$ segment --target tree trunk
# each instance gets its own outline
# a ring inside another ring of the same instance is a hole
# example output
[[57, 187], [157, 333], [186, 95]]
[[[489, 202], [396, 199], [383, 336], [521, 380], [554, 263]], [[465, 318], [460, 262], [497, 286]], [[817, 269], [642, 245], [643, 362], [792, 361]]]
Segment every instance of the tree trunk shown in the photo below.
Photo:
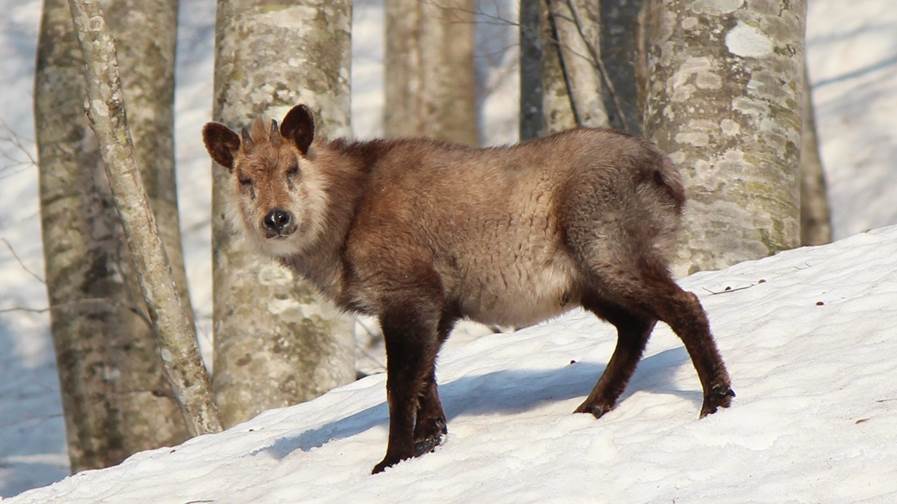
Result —
[[801, 245], [822, 245], [832, 241], [831, 221], [828, 202], [827, 187], [819, 149], [812, 89], [807, 68], [805, 63], [804, 68], [803, 115], [803, 129], [801, 145]]
[[520, 112], [519, 135], [521, 141], [539, 137], [543, 130], [543, 92], [541, 74], [541, 69], [545, 47], [541, 35], [540, 8], [542, 2], [524, 1], [520, 3], [519, 22], [520, 58]]
[[194, 324], [188, 305], [183, 302], [155, 220], [136, 160], [127, 122], [125, 105], [119, 75], [114, 41], [97, 0], [68, 0], [83, 60], [88, 122], [95, 134], [116, 209], [121, 219], [126, 241], [155, 333], [164, 370], [190, 434], [194, 436], [221, 430], [216, 409], [212, 402], [208, 378], [199, 355]]
[[[313, 287], [274, 260], [259, 255], [228, 222], [225, 209], [229, 174], [218, 166], [213, 173], [214, 364], [213, 387], [223, 423], [227, 426], [246, 420], [264, 410], [305, 401], [354, 379], [354, 340], [349, 319], [339, 313], [332, 304], [321, 299]], [[279, 120], [294, 104], [305, 103], [315, 111], [317, 132], [327, 137], [350, 136], [350, 82], [351, 2], [347, 0], [219, 0], [216, 26], [214, 119], [239, 130], [261, 113]]]
[[548, 0], [550, 14], [554, 27], [567, 89], [577, 125], [585, 127], [606, 127], [610, 124], [603, 100], [604, 92], [599, 69], [600, 59], [600, 4], [594, 1], [576, 0]]
[[637, 134], [641, 132], [636, 77], [638, 53], [636, 39], [637, 18], [642, 0], [604, 0], [600, 1], [568, 0], [541, 0], [537, 2], [521, 2], [520, 18], [521, 64], [521, 109], [520, 138], [526, 139], [562, 131], [576, 126], [613, 127]]
[[[95, 139], [81, 110], [85, 95], [81, 51], [73, 30], [71, 13], [65, 0], [44, 0], [35, 83], [35, 119], [40, 171], [41, 216], [48, 295], [51, 308], [51, 323], [65, 415], [70, 466], [73, 472], [116, 464], [134, 452], [179, 443], [187, 437], [187, 431], [162, 370], [154, 335], [146, 320], [146, 308], [140, 294], [107, 183]], [[131, 7], [143, 16], [141, 28], [123, 39], [120, 50], [125, 66], [143, 70], [130, 76], [124, 91], [126, 99], [136, 98], [131, 121], [138, 128], [152, 131], [157, 138], [139, 142], [144, 148], [140, 163], [146, 178], [156, 180], [154, 206], [160, 211], [159, 223], [171, 255], [180, 258], [179, 232], [173, 198], [166, 203], [165, 195], [174, 193], [171, 115], [177, 4], [173, 1], [138, 3]], [[113, 10], [122, 13], [109, 20], [118, 34], [126, 33], [126, 18], [118, 7], [119, 0], [108, 1]]]
[[115, 41], [118, 61], [126, 71], [120, 78], [128, 111], [128, 121], [134, 145], [135, 155], [154, 214], [159, 225], [160, 234], [173, 269], [179, 290], [192, 315], [182, 251], [178, 211], [175, 172], [174, 127], [174, 79], [178, 0], [101, 0], [101, 4], [111, 33]]
[[[600, 0], [601, 12], [601, 30], [600, 53], [607, 70], [607, 76], [612, 84], [617, 100], [606, 94], [604, 101], [612, 126], [636, 135], [641, 135], [641, 118], [639, 99], [640, 79], [644, 70], [641, 66], [644, 53], [639, 46], [639, 33], [641, 29], [639, 15], [646, 0]], [[620, 111], [616, 107], [616, 103], [620, 103]]]
[[540, 136], [548, 135], [576, 127], [576, 117], [570, 95], [567, 87], [555, 25], [550, 12], [548, 0], [540, 0], [539, 5], [539, 24], [541, 36], [542, 53], [541, 76], [543, 124]]
[[474, 0], [386, 0], [386, 40], [385, 85], [386, 90], [384, 128], [388, 137], [427, 136], [472, 145], [478, 144], [474, 58], [474, 28], [473, 20]]
[[700, 2], [680, 0], [652, 1], [647, 4], [645, 32], [649, 81], [644, 112], [644, 130], [682, 170], [689, 198], [684, 219], [682, 236], [674, 261], [674, 273], [681, 275], [701, 270], [721, 268], [741, 261], [763, 257], [800, 244], [799, 177], [803, 59], [806, 4], [804, 0], [743, 2], [737, 1]]

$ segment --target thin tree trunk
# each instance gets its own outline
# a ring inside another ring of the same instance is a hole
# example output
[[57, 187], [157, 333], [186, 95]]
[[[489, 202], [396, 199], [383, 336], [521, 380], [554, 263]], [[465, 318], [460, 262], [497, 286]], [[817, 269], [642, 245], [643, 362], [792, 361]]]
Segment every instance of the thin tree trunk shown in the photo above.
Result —
[[386, 135], [392, 137], [415, 136], [427, 136], [472, 145], [478, 144], [474, 58], [474, 28], [473, 20], [474, 0], [386, 0], [386, 42], [385, 83], [386, 95], [384, 124]]
[[208, 377], [199, 356], [192, 316], [187, 305], [182, 301], [138, 168], [128, 127], [114, 44], [97, 0], [69, 0], [75, 29], [84, 59], [84, 76], [87, 89], [88, 119], [97, 139], [115, 205], [122, 222], [128, 247], [157, 337], [164, 369], [190, 434], [197, 435], [221, 430], [215, 406], [211, 401]]
[[609, 119], [603, 103], [604, 92], [599, 69], [600, 59], [600, 4], [594, 1], [576, 0], [548, 0], [550, 13], [555, 30], [567, 89], [577, 126], [590, 127], [609, 127]]
[[[216, 167], [213, 180], [214, 358], [213, 389], [226, 427], [245, 420], [265, 410], [307, 400], [354, 379], [354, 341], [349, 320], [321, 298], [313, 287], [274, 260], [259, 255], [241, 236], [242, 231], [231, 226], [225, 216], [226, 194], [229, 188], [227, 171]], [[351, 2], [347, 0], [219, 0], [217, 13], [214, 97], [214, 119], [238, 129], [262, 113], [279, 120], [295, 103], [306, 103], [315, 112], [317, 133], [329, 137], [350, 135], [350, 56]]]
[[[116, 464], [137, 451], [181, 443], [188, 433], [163, 372], [156, 344], [118, 220], [94, 136], [83, 114], [85, 90], [81, 69], [83, 61], [72, 24], [71, 12], [65, 0], [44, 0], [34, 91], [42, 226], [48, 295], [51, 307], [51, 323], [65, 415], [70, 466], [73, 472]], [[140, 31], [122, 39], [121, 60], [130, 68], [141, 68], [128, 79], [124, 97], [147, 96], [133, 107], [132, 124], [159, 137], [140, 144], [158, 156], [142, 156], [140, 163], [146, 177], [158, 179], [155, 206], [160, 214], [159, 224], [169, 250], [181, 257], [176, 213], [166, 211], [165, 195], [174, 193], [171, 116], [177, 2], [171, 1], [138, 3], [133, 10], [142, 14]], [[117, 15], [110, 21], [118, 34], [125, 34], [127, 16]], [[116, 10], [120, 0], [112, 0], [107, 3]]]
[[800, 240], [799, 177], [803, 57], [806, 4], [804, 0], [749, 2], [697, 2], [681, 0], [657, 1], [648, 2], [645, 31], [649, 83], [644, 114], [644, 132], [669, 154], [683, 172], [689, 198], [684, 220], [684, 230], [674, 262], [674, 271], [680, 275], [708, 269], [717, 269], [740, 261], [762, 257], [797, 246]]
[[805, 63], [804, 68], [803, 116], [803, 127], [801, 147], [801, 245], [822, 245], [832, 241], [832, 233], [826, 181], [819, 149], [815, 117], [815, 110], [812, 95], [812, 89], [807, 68]]

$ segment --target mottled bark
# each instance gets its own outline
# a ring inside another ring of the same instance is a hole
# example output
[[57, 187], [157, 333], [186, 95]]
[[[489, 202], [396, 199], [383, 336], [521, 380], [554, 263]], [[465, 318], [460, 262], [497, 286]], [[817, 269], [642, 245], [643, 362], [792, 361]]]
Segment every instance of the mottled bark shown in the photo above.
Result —
[[[227, 426], [246, 420], [264, 410], [305, 401], [354, 379], [354, 340], [348, 318], [338, 313], [333, 305], [321, 299], [313, 287], [274, 260], [259, 255], [225, 216], [228, 172], [216, 166], [213, 179], [214, 359], [213, 387], [223, 423]], [[350, 136], [350, 54], [351, 2], [347, 0], [304, 0], [218, 0], [213, 118], [234, 128], [241, 128], [262, 113], [279, 120], [294, 105], [301, 102], [313, 108], [318, 134], [330, 137]]]
[[600, 0], [601, 12], [601, 29], [600, 54], [607, 71], [607, 76], [611, 83], [617, 98], [617, 103], [607, 92], [604, 98], [605, 108], [608, 113], [611, 126], [637, 135], [641, 134], [641, 115], [639, 101], [639, 90], [640, 66], [644, 53], [640, 48], [638, 35], [640, 31], [639, 16], [642, 6], [646, 0]]
[[190, 306], [180, 235], [175, 174], [174, 123], [174, 79], [178, 0], [102, 0], [100, 3], [115, 43], [119, 65], [127, 70], [120, 77], [128, 112], [128, 121], [134, 145], [134, 152], [154, 214], [184, 302]]
[[576, 127], [576, 119], [573, 107], [567, 87], [562, 63], [558, 38], [547, 0], [540, 0], [539, 5], [539, 20], [542, 49], [541, 80], [543, 123], [540, 136], [547, 135]]
[[599, 69], [600, 55], [600, 4], [594, 1], [576, 0], [548, 0], [549, 8], [557, 39], [567, 89], [577, 126], [590, 127], [606, 127], [610, 124], [603, 100], [604, 92]]
[[644, 130], [668, 154], [683, 172], [689, 198], [680, 243], [674, 259], [674, 271], [680, 275], [708, 269], [718, 269], [740, 261], [766, 256], [799, 245], [799, 166], [805, 14], [805, 0], [688, 0], [653, 1], [646, 6], [645, 33], [649, 82], [645, 100]]
[[384, 128], [387, 136], [393, 137], [414, 136], [427, 136], [472, 145], [478, 144], [474, 55], [473, 0], [385, 0], [386, 19], [385, 104]]
[[800, 163], [801, 177], [801, 245], [822, 245], [832, 241], [832, 232], [826, 181], [819, 149], [815, 117], [815, 110], [812, 95], [812, 89], [807, 68], [805, 63], [804, 68], [803, 112], [803, 128], [801, 140], [801, 159]]
[[131, 258], [156, 336], [164, 369], [190, 434], [197, 435], [221, 430], [211, 395], [208, 378], [199, 356], [194, 325], [188, 305], [183, 302], [150, 205], [136, 160], [128, 126], [113, 38], [104, 18], [98, 0], [69, 0], [76, 33], [84, 60], [84, 74], [88, 120], [95, 134], [116, 209], [120, 217]]
[[[83, 61], [66, 0], [44, 0], [35, 79], [35, 125], [40, 171], [41, 218], [48, 294], [51, 307], [51, 324], [62, 394], [71, 471], [114, 465], [134, 452], [182, 442], [188, 434], [163, 372], [153, 332], [145, 317], [146, 310], [113, 205], [94, 136], [82, 111], [86, 91], [81, 71]], [[124, 65], [137, 69], [126, 81], [124, 97], [147, 96], [133, 107], [132, 125], [157, 137], [137, 142], [145, 147], [139, 158], [144, 177], [156, 180], [153, 204], [159, 213], [159, 224], [168, 249], [179, 259], [180, 246], [175, 204], [165, 196], [174, 193], [172, 138], [173, 76], [177, 1], [137, 3], [131, 7], [142, 21], [138, 31], [120, 41], [119, 50]], [[109, 21], [116, 33], [125, 35], [131, 23], [118, 6], [122, 0], [105, 1], [116, 13]]]

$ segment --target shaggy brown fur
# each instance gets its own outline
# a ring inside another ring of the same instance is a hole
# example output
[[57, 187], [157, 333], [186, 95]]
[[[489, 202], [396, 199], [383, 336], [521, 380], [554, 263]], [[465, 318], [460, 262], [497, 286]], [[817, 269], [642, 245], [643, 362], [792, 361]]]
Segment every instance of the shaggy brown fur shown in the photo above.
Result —
[[685, 199], [682, 181], [667, 157], [648, 142], [609, 130], [577, 129], [511, 147], [476, 149], [423, 139], [359, 142], [314, 137], [314, 122], [306, 106], [293, 107], [280, 126], [257, 119], [241, 136], [217, 123], [208, 123], [202, 132], [210, 156], [233, 173], [233, 205], [250, 241], [309, 279], [344, 309], [380, 317], [385, 339], [388, 363], [387, 385], [390, 420], [389, 442], [385, 458], [373, 468], [375, 473], [402, 460], [430, 451], [441, 442], [447, 428], [434, 377], [435, 356], [456, 320], [464, 316], [487, 324], [528, 325], [581, 305], [618, 328], [618, 344], [605, 371], [586, 400], [575, 410], [599, 417], [613, 408], [632, 374], [656, 321], [664, 321], [684, 341], [705, 390], [701, 417], [731, 404], [730, 380], [697, 297], [680, 289], [670, 276], [664, 252], [674, 239]]

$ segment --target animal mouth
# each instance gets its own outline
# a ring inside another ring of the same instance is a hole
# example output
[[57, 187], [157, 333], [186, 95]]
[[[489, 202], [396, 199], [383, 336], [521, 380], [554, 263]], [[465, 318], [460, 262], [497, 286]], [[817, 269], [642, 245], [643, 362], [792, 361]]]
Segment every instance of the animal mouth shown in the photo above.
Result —
[[291, 226], [290, 228], [278, 231], [266, 230], [264, 231], [266, 239], [273, 240], [284, 240], [290, 237], [295, 231], [295, 226]]

